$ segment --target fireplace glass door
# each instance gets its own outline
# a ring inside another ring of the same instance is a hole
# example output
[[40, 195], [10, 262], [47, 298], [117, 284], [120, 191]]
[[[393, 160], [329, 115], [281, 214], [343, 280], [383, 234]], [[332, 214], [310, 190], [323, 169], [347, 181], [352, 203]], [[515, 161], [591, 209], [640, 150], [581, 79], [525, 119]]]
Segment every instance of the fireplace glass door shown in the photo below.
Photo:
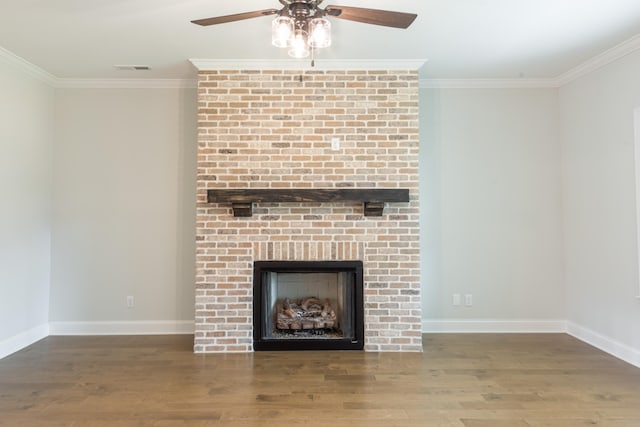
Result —
[[304, 262], [260, 261], [254, 263], [254, 350], [346, 349], [363, 349], [362, 264], [358, 261]]

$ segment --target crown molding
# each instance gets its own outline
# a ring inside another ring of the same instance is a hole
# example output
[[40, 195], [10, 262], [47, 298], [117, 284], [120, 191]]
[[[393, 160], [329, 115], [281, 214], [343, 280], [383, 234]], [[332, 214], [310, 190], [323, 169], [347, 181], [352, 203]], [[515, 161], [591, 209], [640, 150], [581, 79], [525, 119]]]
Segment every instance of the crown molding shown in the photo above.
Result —
[[29, 62], [7, 50], [1, 47], [0, 48], [0, 61], [11, 66], [40, 81], [51, 86], [54, 86], [58, 78], [39, 67]]
[[172, 89], [193, 88], [197, 88], [197, 80], [193, 79], [81, 79], [59, 78], [9, 51], [0, 46], [0, 61], [54, 88], [85, 88], [108, 89], [118, 89], [116, 88], [131, 89], [139, 88], [148, 89]]
[[578, 66], [562, 74], [555, 78], [558, 87], [562, 86], [592, 72], [621, 58], [640, 49], [640, 33], [631, 38], [586, 61]]
[[396, 60], [370, 60], [366, 59], [358, 60], [340, 60], [322, 59], [316, 60], [313, 67], [310, 60], [261, 60], [255, 59], [247, 60], [225, 59], [190, 59], [190, 61], [198, 71], [225, 70], [263, 70], [267, 69], [308, 71], [317, 70], [418, 70], [428, 61], [424, 59]]
[[[572, 69], [554, 78], [521, 79], [420, 79], [420, 88], [465, 89], [475, 88], [484, 89], [515, 88], [558, 88], [569, 83], [640, 49], [640, 33], [631, 38], [592, 58]], [[229, 69], [234, 70], [280, 69], [305, 71], [318, 70], [418, 70], [426, 64], [427, 59], [393, 60], [345, 60], [319, 59], [312, 68], [310, 61], [293, 60], [266, 60], [250, 59], [246, 60], [224, 59], [189, 59], [194, 67], [200, 71]], [[5, 49], [0, 46], [0, 61], [5, 63], [55, 88], [76, 88], [133, 89], [137, 88], [154, 89], [168, 89], [197, 88], [196, 80], [188, 79], [79, 79], [59, 78]]]
[[467, 89], [471, 88], [478, 89], [496, 89], [519, 88], [527, 89], [538, 88], [552, 88], [557, 87], [556, 79], [539, 78], [541, 79], [526, 79], [520, 78], [518, 79], [420, 79], [420, 88], [426, 88], [430, 89], [434, 88], [449, 89]]
[[571, 82], [640, 49], [640, 33], [631, 38], [596, 56], [560, 75], [552, 78], [528, 79], [420, 79], [420, 88], [465, 89], [475, 88], [480, 89], [541, 88], [558, 88]]
[[57, 78], [53, 87], [60, 88], [105, 89], [173, 89], [196, 88], [198, 82], [194, 79], [77, 79]]

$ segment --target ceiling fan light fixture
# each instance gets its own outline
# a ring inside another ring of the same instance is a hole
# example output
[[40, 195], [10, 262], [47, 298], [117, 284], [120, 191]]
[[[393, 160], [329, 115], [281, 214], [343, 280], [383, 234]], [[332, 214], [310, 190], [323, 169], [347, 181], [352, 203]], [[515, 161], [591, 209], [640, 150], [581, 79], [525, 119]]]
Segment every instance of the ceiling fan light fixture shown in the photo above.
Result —
[[308, 44], [307, 35], [306, 31], [300, 29], [296, 29], [294, 33], [290, 48], [288, 52], [289, 56], [299, 59], [308, 57], [310, 54], [310, 49]]
[[283, 7], [279, 9], [266, 9], [190, 21], [196, 25], [207, 26], [221, 24], [272, 15], [278, 16], [272, 21], [272, 44], [277, 47], [288, 49], [288, 54], [295, 58], [305, 58], [319, 49], [328, 47], [332, 45], [331, 23], [326, 17], [337, 18], [352, 21], [395, 28], [408, 28], [416, 18], [416, 14], [358, 7], [336, 6], [318, 7], [325, 0], [278, 0]]
[[330, 46], [332, 41], [331, 34], [331, 25], [330, 21], [325, 18], [315, 18], [310, 20], [308, 25], [309, 31], [309, 38], [308, 42], [310, 47], [313, 49], [325, 48]]
[[291, 46], [293, 40], [294, 30], [294, 20], [289, 17], [283, 16], [279, 16], [273, 20], [272, 25], [272, 45], [282, 48], [286, 48]]

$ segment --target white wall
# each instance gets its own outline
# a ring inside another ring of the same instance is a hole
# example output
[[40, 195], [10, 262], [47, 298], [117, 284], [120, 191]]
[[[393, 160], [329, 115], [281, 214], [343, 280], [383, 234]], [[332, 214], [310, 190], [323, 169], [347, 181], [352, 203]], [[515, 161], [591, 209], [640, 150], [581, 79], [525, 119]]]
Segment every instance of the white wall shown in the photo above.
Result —
[[[56, 93], [56, 142], [54, 158], [54, 205], [53, 216], [51, 310], [52, 333], [151, 332], [169, 332], [192, 328], [194, 307], [195, 221], [196, 91], [192, 89], [59, 89]], [[136, 306], [127, 309], [126, 296], [134, 296]]]
[[[560, 187], [560, 169], [556, 89], [421, 89], [421, 166], [422, 220], [423, 310], [426, 330], [559, 330], [565, 315]], [[473, 306], [452, 306], [453, 293], [473, 294]]]
[[[421, 168], [424, 313], [429, 330], [517, 330], [556, 325], [555, 319], [568, 319], [571, 333], [640, 365], [640, 307], [634, 190], [633, 111], [640, 106], [640, 52], [636, 52], [559, 89], [421, 89]], [[0, 355], [46, 333], [49, 319], [54, 332], [134, 332], [137, 324], [142, 332], [167, 332], [193, 320], [195, 184], [196, 96], [194, 89], [141, 89], [133, 90], [53, 89], [0, 57], [0, 190], [3, 197], [0, 212]], [[452, 307], [451, 294], [473, 294], [473, 307]], [[137, 298], [134, 309], [124, 307], [127, 294]]]
[[634, 109], [640, 106], [640, 51], [627, 56], [561, 88], [559, 97], [563, 128], [563, 145], [562, 156], [564, 219], [565, 227], [568, 317], [573, 333], [597, 345], [616, 349], [619, 355], [640, 365], [640, 300], [635, 298], [638, 292], [638, 260], [636, 236], [633, 135]]
[[53, 133], [53, 109], [54, 91], [44, 83], [31, 77], [23, 70], [4, 58], [0, 52], [0, 280], [0, 358], [20, 347], [47, 334], [49, 290], [51, 187], [51, 164]]

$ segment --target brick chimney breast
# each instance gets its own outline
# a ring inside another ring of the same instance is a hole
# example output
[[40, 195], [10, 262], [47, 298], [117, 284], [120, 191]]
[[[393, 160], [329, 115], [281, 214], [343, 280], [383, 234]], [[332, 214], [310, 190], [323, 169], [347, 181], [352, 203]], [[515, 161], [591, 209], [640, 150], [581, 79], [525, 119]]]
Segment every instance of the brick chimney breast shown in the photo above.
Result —
[[[419, 248], [418, 163], [418, 78], [416, 70], [354, 70], [320, 71], [268, 70], [200, 70], [198, 77], [198, 137], [196, 319], [194, 351], [199, 352], [252, 352], [253, 262], [275, 260], [329, 261], [334, 260], [359, 260], [363, 262], [364, 296], [365, 351], [422, 351]], [[400, 189], [409, 189], [410, 203], [385, 203], [382, 216], [365, 216], [363, 204], [358, 202], [254, 203], [251, 217], [235, 217], [230, 203], [207, 203], [207, 189], [251, 189], [255, 188], [284, 189]]]

